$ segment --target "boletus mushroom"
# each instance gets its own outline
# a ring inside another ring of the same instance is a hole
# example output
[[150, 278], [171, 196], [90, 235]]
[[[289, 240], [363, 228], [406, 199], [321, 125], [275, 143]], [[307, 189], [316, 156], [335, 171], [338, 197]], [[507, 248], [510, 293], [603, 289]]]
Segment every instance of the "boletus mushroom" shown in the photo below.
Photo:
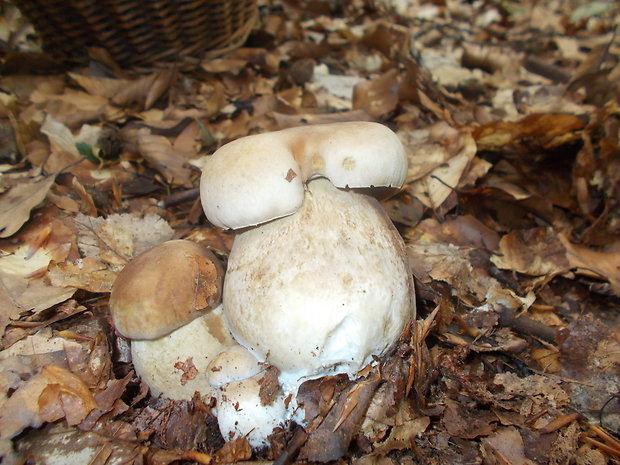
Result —
[[236, 236], [229, 258], [223, 293], [224, 313], [234, 337], [260, 360], [276, 366], [281, 372], [281, 382], [292, 389], [305, 379], [337, 373], [353, 374], [374, 357], [382, 355], [394, 344], [402, 330], [415, 314], [414, 290], [403, 241], [377, 200], [350, 188], [401, 187], [407, 174], [407, 157], [399, 138], [386, 126], [368, 122], [351, 122], [300, 127], [245, 137], [223, 146], [207, 160], [201, 177], [201, 200], [209, 222], [224, 228], [246, 228]]
[[119, 273], [112, 288], [109, 305], [114, 325], [118, 333], [131, 340], [132, 359], [136, 372], [149, 387], [152, 395], [162, 395], [175, 400], [191, 399], [197, 390], [205, 398], [216, 394], [206, 379], [207, 366], [214, 357], [234, 343], [222, 314], [221, 300], [223, 269], [217, 257], [207, 248], [188, 240], [171, 240], [158, 245], [137, 256]]

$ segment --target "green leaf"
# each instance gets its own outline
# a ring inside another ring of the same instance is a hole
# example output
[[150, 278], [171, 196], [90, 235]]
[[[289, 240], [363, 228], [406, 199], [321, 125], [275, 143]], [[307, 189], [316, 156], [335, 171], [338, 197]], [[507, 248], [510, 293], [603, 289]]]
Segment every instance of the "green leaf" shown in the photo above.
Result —
[[84, 142], [77, 142], [76, 147], [78, 151], [81, 155], [85, 156], [88, 161], [94, 164], [99, 164], [101, 161], [97, 155], [95, 155], [90, 145]]

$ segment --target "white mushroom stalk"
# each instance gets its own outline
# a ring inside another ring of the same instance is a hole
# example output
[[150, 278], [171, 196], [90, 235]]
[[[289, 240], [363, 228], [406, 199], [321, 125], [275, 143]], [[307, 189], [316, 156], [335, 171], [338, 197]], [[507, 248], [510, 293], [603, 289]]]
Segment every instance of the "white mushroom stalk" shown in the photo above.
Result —
[[156, 396], [162, 395], [175, 400], [191, 400], [195, 392], [199, 392], [203, 398], [215, 397], [216, 392], [208, 383], [205, 378], [210, 361], [235, 342], [227, 329], [221, 306], [195, 319], [183, 326], [159, 338], [153, 339], [135, 339], [131, 341], [132, 360], [137, 375], [149, 386], [151, 395]]
[[403, 329], [415, 316], [414, 288], [403, 241], [378, 202], [369, 196], [352, 192], [346, 188], [401, 187], [407, 172], [407, 157], [399, 138], [386, 127], [376, 123], [356, 122], [301, 127], [242, 138], [224, 146], [207, 159], [201, 179], [201, 199], [208, 220], [216, 226], [235, 229], [246, 228], [235, 239], [229, 258], [223, 293], [224, 314], [233, 336], [260, 361], [278, 367], [285, 393], [295, 394], [300, 384], [307, 379], [338, 373], [353, 375], [376, 356], [384, 355], [396, 342]]
[[376, 200], [363, 195], [339, 190], [324, 178], [310, 181], [303, 205], [295, 214], [240, 233], [235, 239], [225, 280], [223, 298], [226, 319], [236, 340], [249, 349], [260, 359], [281, 369], [283, 382], [292, 388], [307, 379], [337, 373], [354, 374], [376, 355], [381, 355], [392, 346], [412, 316], [412, 286], [402, 240]]

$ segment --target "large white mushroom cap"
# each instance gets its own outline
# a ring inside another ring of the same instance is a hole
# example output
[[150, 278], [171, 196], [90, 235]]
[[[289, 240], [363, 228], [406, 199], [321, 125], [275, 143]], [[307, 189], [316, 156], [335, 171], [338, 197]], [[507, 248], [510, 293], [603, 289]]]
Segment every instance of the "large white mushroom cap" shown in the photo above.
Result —
[[399, 138], [388, 128], [378, 123], [366, 122], [348, 122], [291, 128], [279, 131], [240, 138], [223, 146], [207, 159], [201, 178], [201, 199], [206, 216], [212, 224], [224, 228], [236, 229], [259, 224], [294, 213], [301, 206], [304, 196], [304, 182], [317, 177], [327, 177], [336, 187], [400, 187], [406, 178], [407, 170], [407, 157]]
[[306, 377], [316, 377], [334, 373], [355, 373], [376, 355], [381, 355], [395, 343], [405, 326], [414, 316], [413, 284], [402, 239], [377, 201], [365, 195], [339, 190], [324, 178], [309, 182], [305, 200], [296, 214], [242, 232], [237, 236], [229, 258], [223, 293], [225, 316], [235, 339], [253, 352], [256, 356], [281, 370], [283, 382], [294, 384]]

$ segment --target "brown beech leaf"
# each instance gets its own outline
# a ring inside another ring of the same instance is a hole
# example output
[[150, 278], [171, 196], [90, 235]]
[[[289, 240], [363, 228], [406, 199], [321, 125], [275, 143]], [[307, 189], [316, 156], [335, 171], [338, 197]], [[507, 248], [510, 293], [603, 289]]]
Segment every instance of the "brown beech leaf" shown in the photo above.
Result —
[[[132, 425], [141, 433], [146, 433], [150, 436], [152, 444], [167, 449], [194, 450], [205, 450], [205, 448], [218, 448], [222, 446], [222, 439], [217, 429], [217, 420], [212, 414], [210, 408], [197, 396], [191, 401], [175, 401], [162, 397], [152, 400], [146, 408], [140, 409], [136, 418], [132, 421]], [[241, 461], [248, 458], [245, 446], [241, 441], [232, 447], [230, 451], [231, 456], [238, 452]], [[243, 441], [247, 442], [243, 437]]]
[[[31, 378], [16, 390], [12, 394], [8, 399], [3, 398], [0, 410], [0, 457], [4, 457], [5, 460], [9, 460], [13, 455], [11, 439], [28, 427], [38, 428], [44, 421], [39, 412], [38, 398], [48, 385], [48, 381], [45, 376], [39, 373]], [[7, 395], [3, 391], [2, 398]], [[7, 383], [3, 382], [3, 387]]]
[[62, 285], [56, 286], [48, 282], [45, 275], [50, 264], [57, 261], [61, 262], [69, 256], [73, 240], [73, 233], [60, 221], [42, 215], [33, 219], [14, 237], [18, 240], [17, 244], [12, 241], [3, 241], [1, 245], [4, 254], [0, 256], [0, 290], [6, 297], [5, 304], [0, 317], [0, 322], [9, 318], [17, 318], [20, 313], [28, 311], [40, 312], [68, 299], [75, 293], [75, 289]]
[[40, 106], [45, 110], [44, 114], [48, 114], [70, 127], [76, 127], [87, 122], [96, 121], [102, 118], [108, 113], [112, 113], [109, 108], [109, 104], [107, 99], [89, 94], [83, 91], [67, 88], [61, 94], [43, 92], [33, 95], [32, 104]]
[[142, 108], [147, 109], [156, 101], [169, 86], [171, 82], [172, 70], [140, 77], [140, 78], [129, 82], [121, 89], [109, 98], [115, 105], [124, 106], [134, 103], [139, 104]]
[[383, 74], [378, 78], [368, 81], [364, 81], [356, 85], [353, 92], [353, 108], [357, 110], [365, 110], [368, 114], [374, 118], [378, 118], [389, 113], [395, 109], [399, 102], [399, 93], [401, 80], [402, 78], [398, 70], [393, 69]]
[[78, 245], [84, 257], [90, 257], [107, 264], [112, 271], [120, 271], [131, 258], [153, 246], [172, 238], [174, 233], [167, 221], [155, 214], [148, 214], [142, 217], [126, 213], [109, 215], [105, 218], [101, 217], [95, 218], [80, 214], [73, 218], [78, 230]]
[[395, 450], [410, 449], [412, 439], [423, 433], [430, 426], [430, 418], [426, 416], [422, 416], [411, 420], [408, 420], [400, 424], [393, 427], [387, 440], [379, 445], [374, 452], [385, 453]]
[[96, 423], [102, 416], [110, 413], [115, 416], [126, 411], [129, 407], [120, 399], [124, 392], [134, 373], [130, 372], [122, 379], [112, 379], [108, 380], [106, 388], [102, 391], [94, 395], [95, 400], [97, 403], [98, 407], [92, 410], [84, 420], [79, 425], [80, 429], [85, 430], [89, 430], [94, 428]]
[[418, 180], [429, 174], [436, 168], [445, 163], [458, 152], [462, 142], [462, 136], [460, 132], [443, 121], [424, 128], [418, 129], [411, 131], [400, 131], [398, 134], [402, 141], [407, 151], [409, 160], [407, 178], [408, 182]]
[[351, 383], [346, 375], [334, 375], [312, 380], [305, 381], [298, 389], [297, 400], [299, 404], [303, 406], [305, 414], [305, 421], [309, 423], [313, 422], [318, 417], [325, 417], [333, 407], [338, 397], [343, 390], [347, 389]]
[[435, 219], [431, 218], [423, 220], [416, 228], [415, 235], [418, 236], [423, 234], [427, 241], [450, 243], [461, 247], [466, 246], [470, 247], [490, 250], [494, 250], [498, 248], [500, 239], [499, 235], [471, 215], [464, 215], [460, 216], [452, 216], [448, 217], [441, 223]]
[[585, 121], [576, 115], [566, 114], [533, 114], [516, 123], [500, 121], [494, 121], [486, 124], [476, 129], [473, 134], [479, 149], [497, 149], [522, 139], [535, 139], [541, 146], [549, 148], [581, 138], [577, 131], [585, 126]]
[[111, 99], [122, 90], [127, 88], [131, 84], [131, 80], [101, 77], [95, 77], [89, 76], [75, 72], [71, 72], [67, 75], [76, 82], [82, 88], [92, 95]]
[[569, 398], [566, 392], [562, 387], [560, 381], [540, 375], [530, 375], [521, 379], [513, 373], [499, 373], [495, 375], [494, 384], [503, 385], [506, 392], [513, 395], [522, 397], [526, 396], [533, 400], [534, 404], [540, 406], [547, 408], [551, 405], [557, 408], [568, 404]]
[[0, 280], [0, 334], [4, 335], [6, 326], [9, 324], [12, 319], [17, 319], [24, 309], [17, 305], [10, 296], [9, 291], [6, 287], [5, 283]]
[[0, 238], [5, 238], [11, 236], [21, 228], [29, 219], [31, 210], [33, 209], [43, 201], [55, 180], [55, 175], [42, 178], [34, 178], [28, 181], [22, 181], [0, 197]]
[[68, 425], [76, 425], [83, 421], [86, 417], [93, 409], [97, 408], [97, 404], [92, 394], [84, 382], [74, 374], [62, 368], [50, 364], [42, 369], [41, 374], [45, 379], [48, 384], [43, 390], [38, 398], [39, 414], [44, 421], [52, 422], [65, 417]]
[[53, 286], [62, 287], [68, 287], [85, 290], [91, 292], [110, 292], [112, 286], [116, 278], [117, 273], [95, 259], [91, 257], [86, 257], [78, 263], [62, 263], [51, 266], [47, 274], [48, 279]]
[[512, 465], [534, 465], [536, 463], [526, 458], [525, 453], [525, 449], [523, 439], [516, 428], [512, 427], [499, 429], [494, 435], [482, 440], [483, 448], [483, 454], [489, 463], [509, 463]]
[[410, 166], [408, 174], [408, 192], [430, 208], [438, 208], [454, 190], [460, 187], [460, 181], [466, 172], [476, 153], [476, 145], [469, 131], [458, 131], [448, 127], [445, 123], [440, 123], [425, 131], [421, 131], [416, 135], [409, 138], [406, 145], [409, 152]]
[[251, 447], [246, 438], [241, 437], [225, 443], [223, 447], [215, 454], [216, 463], [236, 463], [251, 459], [252, 453]]
[[310, 433], [306, 442], [300, 452], [300, 458], [312, 461], [326, 462], [338, 459], [346, 454], [354, 434], [357, 430], [376, 390], [380, 382], [377, 376], [355, 383], [340, 395], [335, 406], [329, 411], [320, 425]]
[[[22, 457], [27, 457], [32, 463], [45, 464], [52, 463], [101, 465], [112, 463], [127, 465], [138, 465], [144, 463], [143, 456], [147, 448], [138, 442], [116, 438], [104, 431], [81, 431], [75, 428], [69, 428], [62, 424], [52, 424], [40, 429], [29, 432], [20, 439], [16, 446], [17, 450]], [[176, 459], [181, 458], [177, 455]]]
[[446, 429], [451, 436], [466, 439], [472, 439], [481, 436], [487, 436], [495, 430], [495, 422], [497, 418], [492, 412], [484, 410], [480, 410], [468, 408], [452, 400], [447, 400], [446, 405], [446, 409], [442, 421]]
[[477, 303], [483, 302], [490, 290], [500, 287], [499, 283], [482, 269], [474, 268], [471, 262], [469, 250], [448, 243], [434, 242], [426, 244], [420, 241], [408, 244], [408, 254], [411, 267], [416, 278], [425, 283], [430, 283], [434, 280], [443, 281], [454, 287], [457, 294], [465, 297], [469, 294]]
[[181, 152], [173, 147], [171, 143], [166, 137], [152, 134], [147, 130], [140, 130], [137, 134], [137, 145], [139, 153], [143, 156], [147, 163], [160, 172], [166, 179], [170, 183], [187, 187], [191, 186], [190, 178], [191, 174], [191, 170], [186, 163], [189, 161], [189, 154]]
[[567, 251], [567, 257], [571, 267], [576, 269], [576, 272], [608, 280], [611, 286], [611, 290], [615, 295], [620, 296], [620, 241], [614, 242], [599, 250], [595, 250], [582, 245], [572, 243], [564, 234], [559, 234], [558, 238]]
[[388, 21], [379, 20], [363, 38], [363, 42], [370, 47], [378, 50], [392, 59], [399, 58], [406, 58], [409, 56], [410, 44], [410, 30], [403, 26], [398, 25]]
[[284, 129], [290, 127], [299, 126], [307, 124], [326, 124], [338, 122], [359, 121], [369, 121], [373, 118], [364, 110], [354, 110], [350, 111], [347, 111], [335, 113], [316, 113], [309, 114], [305, 113], [293, 115], [275, 112], [273, 113], [278, 129]]
[[537, 276], [552, 276], [566, 272], [569, 268], [569, 262], [566, 256], [566, 250], [551, 228], [537, 228], [526, 230], [518, 230], [505, 235], [500, 240], [498, 253], [491, 257], [491, 261], [500, 268], [513, 270], [522, 273]]

